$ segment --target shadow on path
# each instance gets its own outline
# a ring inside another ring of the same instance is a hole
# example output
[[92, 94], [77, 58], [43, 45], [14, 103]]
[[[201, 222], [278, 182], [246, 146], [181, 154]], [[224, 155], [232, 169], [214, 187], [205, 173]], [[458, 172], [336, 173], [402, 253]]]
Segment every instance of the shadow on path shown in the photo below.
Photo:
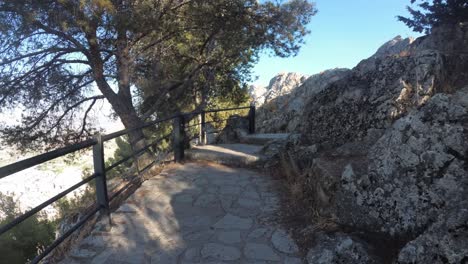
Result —
[[274, 216], [280, 200], [274, 189], [274, 181], [267, 176], [245, 169], [232, 168], [211, 163], [187, 163], [182, 165], [170, 165], [160, 174], [143, 183], [112, 216], [114, 225], [110, 231], [101, 231], [99, 223], [92, 234], [83, 240], [62, 263], [277, 263], [300, 263], [297, 247], [287, 234], [274, 224]]

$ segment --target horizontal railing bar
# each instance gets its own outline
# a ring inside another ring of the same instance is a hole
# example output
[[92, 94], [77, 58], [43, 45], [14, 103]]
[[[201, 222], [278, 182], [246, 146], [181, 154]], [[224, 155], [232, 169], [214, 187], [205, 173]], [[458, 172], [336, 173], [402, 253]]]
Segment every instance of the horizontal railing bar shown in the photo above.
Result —
[[[229, 117], [231, 118], [218, 120], [212, 121], [208, 121], [204, 123], [206, 124], [215, 123], [219, 123], [221, 122], [230, 120], [231, 119], [240, 118], [242, 117], [234, 116]], [[189, 128], [201, 125], [201, 123], [198, 123], [196, 124], [188, 126], [185, 126], [185, 128]]]
[[5, 225], [0, 228], [0, 235], [1, 235], [22, 222], [28, 218], [35, 214], [44, 208], [49, 205], [73, 191], [92, 180], [93, 179], [97, 177], [94, 173], [93, 175], [85, 179], [65, 190], [51, 198], [39, 205], [20, 216], [16, 218], [12, 221]]
[[125, 162], [129, 160], [135, 156], [140, 154], [145, 151], [150, 147], [156, 144], [161, 142], [162, 140], [167, 139], [167, 137], [171, 136], [171, 134], [169, 134], [165, 136], [148, 145], [144, 148], [135, 153], [130, 156], [124, 158], [117, 162], [116, 162], [105, 169], [107, 171], [109, 171], [120, 165]]
[[152, 161], [149, 165], [146, 166], [141, 170], [138, 172], [140, 173], [144, 172], [151, 167], [158, 161], [156, 160]]
[[247, 107], [238, 107], [222, 109], [215, 109], [203, 111], [206, 113], [221, 112], [228, 111], [239, 110], [246, 109], [250, 109], [250, 106], [245, 106]]
[[83, 225], [93, 216], [98, 212], [100, 208], [96, 207], [84, 217], [75, 225], [66, 232], [60, 237], [57, 239], [42, 252], [31, 261], [31, 264], [36, 264], [38, 263], [53, 250], [72, 234], [74, 232]]
[[221, 133], [223, 130], [212, 130], [214, 131], [206, 132], [206, 134], [208, 134]]
[[172, 116], [167, 118], [155, 120], [136, 127], [123, 130], [119, 131], [106, 135], [105, 134], [102, 138], [103, 142], [110, 140], [123, 135], [127, 134], [136, 130], [139, 129], [147, 128], [147, 127], [160, 123], [168, 121], [175, 118], [175, 116]]
[[106, 172], [111, 170], [122, 164], [127, 161], [133, 158], [133, 155], [126, 157], [117, 162], [116, 162], [108, 167], [106, 168], [105, 169]]
[[250, 109], [250, 106], [247, 106], [243, 107], [237, 107], [231, 108], [219, 109], [215, 109], [200, 111], [185, 113], [181, 115], [187, 116], [190, 116], [200, 114], [204, 112], [207, 113], [221, 112], [226, 111], [232, 111], [237, 110]]
[[173, 134], [169, 134], [167, 135], [166, 135], [147, 145], [143, 148], [136, 152], [135, 155], [139, 155], [150, 148], [151, 147], [161, 142], [162, 140], [167, 139], [167, 137], [171, 136]]
[[136, 179], [140, 179], [138, 178], [140, 177], [136, 176], [132, 179], [120, 189], [112, 194], [109, 198], [109, 201], [112, 201], [114, 199], [124, 191], [130, 187], [132, 183], [133, 184], [135, 180]]
[[186, 129], [189, 128], [195, 127], [201, 125], [201, 123], [196, 123], [196, 124], [185, 126]]
[[[42, 154], [20, 161], [10, 164], [0, 168], [0, 179], [15, 173], [37, 165], [68, 154], [91, 146], [97, 143], [95, 139], [90, 139], [70, 146], [68, 146]], [[104, 142], [129, 133], [139, 129], [147, 128], [147, 127], [170, 120], [176, 117], [177, 115], [166, 118], [160, 119], [146, 123], [137, 127], [123, 130], [112, 133], [107, 135], [103, 135], [102, 138]], [[238, 110], [243, 109], [247, 109], [250, 107], [235, 107], [237, 108], [215, 109], [181, 114], [185, 116], [190, 115], [196, 115], [202, 113], [202, 112], [209, 113], [224, 111]]]
[[113, 169], [123, 163], [129, 160], [135, 156], [140, 154], [144, 151], [145, 151], [150, 147], [156, 144], [156, 143], [160, 143], [163, 139], [165, 139], [173, 134], [168, 134], [150, 144], [145, 146], [146, 147], [142, 149], [137, 152], [133, 155], [126, 157], [118, 161], [106, 168], [106, 171], [109, 171]]
[[95, 139], [90, 139], [85, 141], [78, 143], [58, 149], [42, 154], [20, 161], [10, 164], [0, 168], [0, 179], [10, 175], [26, 169], [40, 164], [51, 160], [71, 153], [97, 144]]
[[[117, 191], [112, 194], [109, 198], [110, 202], [111, 201], [120, 194], [132, 184], [135, 179], [141, 179], [137, 176], [133, 176], [135, 177], [129, 181], [126, 185]], [[172, 160], [164, 161], [158, 161], [163, 164], [174, 162], [173, 158]], [[149, 164], [151, 165], [146, 166], [141, 172], [145, 170], [152, 165], [154, 165], [153, 163], [157, 162], [155, 161], [151, 163]], [[117, 188], [115, 188], [111, 191], [113, 191]]]

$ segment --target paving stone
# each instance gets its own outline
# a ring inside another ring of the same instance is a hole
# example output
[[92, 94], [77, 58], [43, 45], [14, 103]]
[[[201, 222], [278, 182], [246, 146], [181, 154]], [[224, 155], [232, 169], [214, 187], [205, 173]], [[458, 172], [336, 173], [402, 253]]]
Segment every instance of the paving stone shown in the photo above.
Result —
[[90, 235], [82, 240], [80, 243], [81, 246], [85, 247], [98, 248], [102, 248], [106, 246], [107, 242], [107, 241], [106, 237], [99, 235]]
[[274, 206], [278, 205], [280, 201], [279, 202], [279, 198], [275, 197], [266, 197], [265, 196], [264, 201], [266, 205], [270, 205]]
[[263, 244], [253, 243], [247, 243], [244, 248], [244, 255], [249, 259], [259, 260], [272, 261], [279, 261], [280, 257], [274, 252], [272, 248], [267, 245]]
[[194, 206], [205, 207], [214, 207], [219, 206], [219, 201], [217, 196], [213, 194], [203, 194], [199, 196], [195, 202]]
[[234, 186], [224, 185], [219, 187], [219, 193], [224, 194], [230, 194], [237, 195], [242, 191], [241, 187], [237, 186]]
[[174, 198], [174, 202], [177, 203], [187, 203], [191, 204], [193, 201], [193, 196], [189, 194], [183, 194], [179, 195]]
[[124, 203], [117, 209], [115, 213], [130, 214], [135, 214], [139, 212], [140, 210], [136, 205], [132, 204]]
[[187, 217], [183, 217], [185, 218], [179, 220], [180, 225], [184, 227], [206, 227], [211, 225], [211, 217], [207, 216], [191, 216]]
[[278, 250], [285, 253], [298, 253], [299, 250], [298, 247], [294, 241], [284, 230], [279, 229], [274, 232], [272, 236], [271, 241], [274, 247]]
[[205, 230], [201, 231], [193, 231], [188, 233], [183, 236], [184, 240], [189, 241], [208, 241], [215, 233], [214, 231], [210, 230]]
[[213, 194], [218, 194], [218, 192], [219, 188], [216, 186], [209, 186], [204, 189], [204, 193]]
[[94, 257], [97, 253], [94, 251], [87, 249], [74, 249], [70, 254], [71, 257], [78, 259], [86, 259]]
[[125, 233], [126, 229], [124, 225], [122, 224], [113, 224], [111, 228], [110, 233], [115, 235], [116, 234], [121, 234]]
[[234, 196], [230, 195], [223, 195], [220, 197], [220, 201], [223, 209], [226, 211], [231, 207], [233, 203], [236, 198]]
[[[110, 263], [114, 264], [145, 263], [218, 264], [223, 263], [245, 263], [268, 264], [284, 262], [290, 264], [300, 263], [300, 259], [296, 257], [295, 244], [290, 244], [287, 235], [277, 231], [272, 239], [273, 227], [268, 224], [271, 216], [270, 212], [278, 208], [279, 198], [268, 177], [264, 176], [252, 171], [208, 164], [186, 163], [164, 171], [165, 177], [158, 177], [145, 182], [112, 216], [114, 225], [101, 230], [98, 226], [107, 226], [99, 223], [92, 232], [93, 236], [86, 237], [76, 248], [82, 251], [78, 254], [81, 258], [68, 258], [64, 263], [92, 263], [101, 264]], [[262, 223], [262, 225], [252, 229], [254, 223]]]
[[161, 263], [168, 264], [177, 264], [178, 262], [179, 255], [182, 253], [183, 249], [182, 248], [178, 248], [176, 249], [172, 249], [168, 250], [166, 249], [162, 249], [158, 250], [151, 255], [150, 259], [150, 263], [153, 264], [163, 264]]
[[122, 263], [123, 264], [137, 264], [144, 263], [146, 258], [145, 253], [143, 248], [128, 248], [122, 247], [124, 248], [113, 248], [108, 251], [112, 252], [112, 254], [102, 263], [107, 264], [114, 264], [114, 263], [118, 264]]
[[202, 258], [214, 258], [218, 260], [231, 261], [239, 259], [241, 255], [240, 251], [236, 248], [231, 246], [225, 246], [221, 244], [212, 243], [208, 243], [203, 246], [201, 253]]
[[112, 255], [112, 251], [107, 250], [105, 251], [104, 251], [92, 259], [90, 263], [93, 264], [101, 264], [106, 262], [108, 258]]
[[227, 231], [225, 232], [220, 232], [218, 235], [218, 237], [219, 241], [220, 241], [227, 244], [232, 244], [241, 242], [241, 236], [239, 231]]
[[261, 206], [261, 202], [259, 200], [255, 200], [248, 198], [240, 198], [239, 200], [238, 198], [238, 203], [241, 207], [250, 208], [259, 208]]
[[205, 178], [199, 178], [193, 181], [193, 185], [198, 186], [204, 186], [209, 184], [209, 181]]
[[268, 228], [256, 228], [258, 229], [254, 229], [247, 237], [247, 239], [251, 240], [263, 238], [269, 235], [270, 231]]
[[194, 246], [194, 248], [190, 248], [186, 250], [183, 256], [183, 259], [187, 261], [194, 262], [198, 262], [200, 258], [200, 252], [199, 248], [195, 248]]
[[246, 191], [242, 193], [242, 197], [253, 199], [257, 199], [256, 200], [260, 199], [260, 194], [259, 196], [258, 192], [253, 190], [254, 191]]
[[285, 257], [283, 263], [284, 264], [301, 264], [303, 263], [301, 259], [300, 258], [292, 257]]
[[226, 229], [250, 229], [252, 225], [252, 219], [248, 218], [243, 218], [230, 214], [226, 214], [223, 218], [218, 221], [214, 226], [215, 228]]

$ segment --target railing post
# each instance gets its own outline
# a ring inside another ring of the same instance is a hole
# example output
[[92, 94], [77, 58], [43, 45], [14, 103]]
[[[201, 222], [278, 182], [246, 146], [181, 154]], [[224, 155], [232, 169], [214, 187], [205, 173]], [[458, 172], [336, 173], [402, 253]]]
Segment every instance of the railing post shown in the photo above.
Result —
[[173, 142], [174, 156], [175, 162], [181, 162], [184, 158], [185, 136], [184, 124], [185, 122], [184, 117], [181, 113], [173, 119]]
[[251, 103], [248, 116], [249, 124], [249, 134], [254, 134], [255, 132], [255, 110], [256, 112], [255, 105]]
[[97, 202], [100, 208], [100, 214], [107, 218], [110, 225], [111, 223], [109, 204], [109, 201], [107, 189], [106, 176], [104, 158], [104, 151], [102, 137], [99, 133], [95, 138], [97, 142], [93, 147], [93, 154], [94, 172], [96, 176], [95, 181], [95, 185], [97, 198]]
[[206, 143], [206, 114], [204, 110], [201, 113], [201, 126], [200, 137], [200, 141], [201, 145], [205, 145]]

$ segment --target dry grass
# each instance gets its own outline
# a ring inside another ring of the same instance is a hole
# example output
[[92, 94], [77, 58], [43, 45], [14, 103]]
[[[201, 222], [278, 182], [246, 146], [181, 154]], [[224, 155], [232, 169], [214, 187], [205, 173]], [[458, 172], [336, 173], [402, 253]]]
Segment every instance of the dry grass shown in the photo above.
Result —
[[305, 256], [307, 252], [315, 243], [315, 234], [318, 232], [335, 232], [340, 229], [334, 218], [326, 213], [323, 208], [329, 205], [325, 195], [323, 189], [320, 185], [318, 172], [314, 170], [312, 164], [301, 170], [292, 155], [288, 151], [281, 153], [279, 161], [276, 167], [269, 171], [274, 172], [275, 177], [283, 180], [282, 189], [282, 209], [281, 222], [291, 233], [296, 242], [300, 248], [302, 255]]

